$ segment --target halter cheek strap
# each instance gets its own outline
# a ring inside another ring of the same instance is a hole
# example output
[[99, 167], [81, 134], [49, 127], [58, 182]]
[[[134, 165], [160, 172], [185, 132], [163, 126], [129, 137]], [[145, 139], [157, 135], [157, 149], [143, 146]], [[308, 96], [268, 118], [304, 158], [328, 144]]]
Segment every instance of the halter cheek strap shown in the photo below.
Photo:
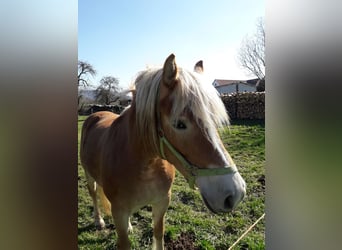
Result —
[[159, 141], [160, 153], [162, 158], [166, 160], [164, 148], [164, 144], [178, 160], [179, 160], [187, 174], [186, 178], [190, 188], [195, 189], [195, 181], [197, 177], [202, 176], [213, 176], [231, 174], [237, 172], [236, 168], [230, 166], [226, 166], [222, 168], [213, 168], [207, 169], [199, 168], [188, 161], [186, 159], [168, 140], [165, 136], [161, 126], [160, 112], [159, 107], [159, 89], [158, 87], [157, 101], [156, 99], [157, 105], [157, 121]]
[[190, 188], [195, 189], [195, 181], [197, 177], [202, 176], [213, 176], [231, 174], [236, 172], [236, 171], [233, 167], [229, 166], [223, 168], [219, 168], [205, 169], [199, 168], [187, 161], [172, 145], [167, 139], [164, 135], [162, 130], [159, 130], [159, 131], [160, 152], [163, 159], [167, 159], [166, 158], [164, 151], [164, 143], [172, 153], [181, 163], [188, 176], [186, 178], [190, 187]]

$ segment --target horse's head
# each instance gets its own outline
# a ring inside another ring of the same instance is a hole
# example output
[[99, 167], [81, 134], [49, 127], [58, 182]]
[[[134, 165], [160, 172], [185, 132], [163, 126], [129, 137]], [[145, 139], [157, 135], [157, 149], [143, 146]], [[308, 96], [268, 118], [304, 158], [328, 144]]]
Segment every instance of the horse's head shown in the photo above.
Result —
[[235, 208], [245, 195], [246, 186], [245, 182], [239, 173], [231, 157], [224, 147], [217, 131], [218, 126], [228, 122], [228, 118], [226, 110], [214, 87], [210, 84], [206, 85], [199, 81], [195, 74], [189, 72], [177, 67], [174, 55], [170, 55], [166, 60], [164, 65], [159, 88], [159, 92], [156, 111], [160, 146], [160, 152], [161, 156], [173, 164], [188, 180], [192, 180], [199, 189], [205, 203], [210, 210], [216, 213], [221, 212], [228, 212]]

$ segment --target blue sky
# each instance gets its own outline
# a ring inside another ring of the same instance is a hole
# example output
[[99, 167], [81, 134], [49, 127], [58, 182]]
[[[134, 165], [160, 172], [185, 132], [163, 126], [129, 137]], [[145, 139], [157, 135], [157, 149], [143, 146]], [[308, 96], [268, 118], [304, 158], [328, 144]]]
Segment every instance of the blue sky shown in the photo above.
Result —
[[91, 79], [94, 85], [98, 85], [99, 80], [104, 76], [110, 75], [119, 78], [121, 87], [126, 88], [131, 82], [139, 71], [143, 70], [148, 66], [157, 66], [162, 65], [168, 55], [174, 52], [178, 66], [191, 69], [198, 60], [204, 60], [205, 77], [211, 82], [215, 79], [246, 79], [251, 78], [238, 64], [236, 55], [242, 39], [247, 35], [251, 35], [255, 32], [257, 17], [264, 17], [265, 1], [249, 0], [233, 1], [229, 0], [209, 1], [180, 0], [168, 1], [156, 0], [100, 1], [80, 0], [78, 4], [78, 58], [92, 64], [98, 73], [96, 77]]

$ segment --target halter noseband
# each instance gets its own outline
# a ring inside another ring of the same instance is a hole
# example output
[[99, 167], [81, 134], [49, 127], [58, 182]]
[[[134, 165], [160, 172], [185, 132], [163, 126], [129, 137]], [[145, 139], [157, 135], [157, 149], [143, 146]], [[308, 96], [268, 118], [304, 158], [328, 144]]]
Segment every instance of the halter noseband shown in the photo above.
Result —
[[199, 168], [188, 161], [186, 159], [168, 140], [165, 136], [164, 132], [162, 128], [161, 123], [159, 104], [159, 94], [160, 84], [158, 87], [156, 104], [157, 120], [157, 125], [159, 141], [160, 151], [162, 158], [166, 160], [166, 157], [164, 151], [164, 143], [175, 157], [180, 161], [183, 166], [186, 173], [187, 173], [188, 177], [186, 178], [190, 188], [195, 189], [195, 183], [196, 177], [201, 176], [211, 176], [232, 174], [238, 171], [231, 166], [226, 166], [222, 168], [213, 168], [207, 169]]

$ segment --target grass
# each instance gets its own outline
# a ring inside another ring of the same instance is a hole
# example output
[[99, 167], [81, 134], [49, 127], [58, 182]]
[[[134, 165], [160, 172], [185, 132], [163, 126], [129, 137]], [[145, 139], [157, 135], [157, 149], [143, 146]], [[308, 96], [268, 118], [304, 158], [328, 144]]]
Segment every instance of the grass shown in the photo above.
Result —
[[[264, 123], [252, 122], [245, 123], [239, 122], [231, 125], [229, 129], [222, 129], [220, 132], [223, 143], [234, 160], [247, 184], [247, 194], [236, 210], [231, 213], [223, 215], [215, 215], [207, 209], [202, 201], [198, 191], [191, 190], [183, 177], [177, 172], [175, 181], [172, 190], [172, 201], [166, 214], [165, 233], [165, 244], [167, 249], [227, 249], [264, 213], [265, 205], [265, 184], [264, 180], [265, 168], [265, 128]], [[79, 162], [78, 173], [78, 239], [79, 249], [115, 249], [116, 236], [115, 227], [111, 218], [105, 216], [105, 222], [110, 225], [103, 231], [97, 231], [94, 226], [92, 215], [92, 203], [86, 187], [83, 169]], [[131, 220], [134, 232], [130, 236], [133, 249], [151, 249], [152, 240], [151, 213], [151, 206], [146, 206], [132, 216]], [[265, 222], [263, 218], [239, 243], [234, 249], [265, 249]], [[80, 116], [78, 121], [79, 139], [83, 121], [86, 117]]]

